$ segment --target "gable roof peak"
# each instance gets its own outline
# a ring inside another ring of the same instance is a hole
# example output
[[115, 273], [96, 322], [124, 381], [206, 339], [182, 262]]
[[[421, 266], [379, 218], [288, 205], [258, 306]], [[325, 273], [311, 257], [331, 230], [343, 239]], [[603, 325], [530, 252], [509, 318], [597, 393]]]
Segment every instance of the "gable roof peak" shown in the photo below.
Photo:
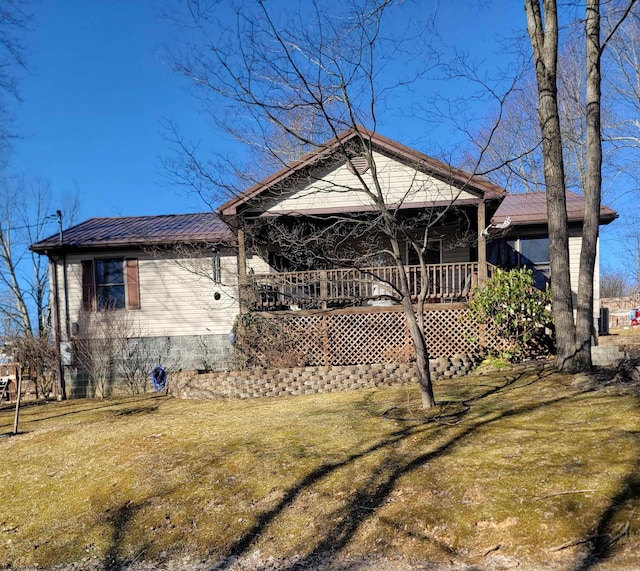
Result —
[[319, 145], [318, 148], [282, 168], [245, 191], [238, 194], [217, 208], [217, 212], [223, 217], [234, 216], [244, 206], [258, 200], [302, 172], [317, 165], [322, 161], [337, 155], [345, 162], [349, 156], [348, 150], [345, 146], [352, 140], [359, 139], [368, 146], [368, 150], [375, 150], [388, 155], [401, 162], [408, 163], [419, 170], [476, 194], [481, 200], [488, 199], [501, 198], [505, 193], [504, 189], [480, 177], [475, 176], [386, 137], [361, 125], [356, 125], [338, 134], [332, 139]]

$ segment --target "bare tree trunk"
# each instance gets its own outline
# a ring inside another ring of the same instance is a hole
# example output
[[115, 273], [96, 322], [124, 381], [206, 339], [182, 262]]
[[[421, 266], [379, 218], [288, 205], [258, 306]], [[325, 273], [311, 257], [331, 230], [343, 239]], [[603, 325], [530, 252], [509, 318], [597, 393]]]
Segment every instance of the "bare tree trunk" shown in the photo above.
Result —
[[434, 396], [429, 365], [429, 357], [424, 334], [420, 329], [410, 296], [403, 296], [402, 305], [409, 330], [414, 347], [416, 360], [416, 365], [423, 408], [429, 408], [435, 406], [436, 402]]
[[28, 310], [26, 305], [24, 291], [20, 284], [11, 242], [11, 229], [6, 230], [0, 222], [0, 258], [3, 268], [2, 276], [1, 280], [10, 292], [15, 307], [11, 309], [6, 313], [10, 315], [13, 313], [15, 323], [25, 335], [32, 335], [33, 331]]
[[576, 333], [574, 318], [569, 266], [568, 221], [566, 208], [565, 177], [562, 149], [562, 141], [557, 92], [558, 22], [556, 0], [544, 0], [544, 24], [539, 0], [525, 0], [525, 7], [528, 30], [534, 57], [539, 98], [538, 114], [543, 138], [544, 173], [547, 193], [547, 205], [551, 270], [551, 285], [556, 331], [557, 357], [556, 363], [558, 370], [577, 371], [575, 357]]
[[[399, 292], [401, 296], [401, 303], [414, 348], [414, 353], [423, 409], [436, 406], [429, 365], [429, 354], [425, 337], [425, 328], [423, 312], [423, 303], [428, 290], [428, 283], [426, 277], [426, 268], [424, 255], [420, 255], [421, 275], [421, 286], [418, 298], [417, 315], [411, 299], [411, 291], [400, 251], [400, 243], [395, 235], [390, 240], [399, 276]], [[423, 251], [418, 247], [418, 253]]]
[[584, 185], [585, 212], [580, 263], [580, 275], [578, 287], [576, 336], [576, 359], [578, 368], [582, 370], [591, 368], [591, 342], [593, 327], [595, 262], [599, 229], [599, 216], [601, 204], [602, 166], [601, 103], [601, 80], [600, 65], [601, 57], [599, 0], [588, 0], [586, 8], [586, 173]]

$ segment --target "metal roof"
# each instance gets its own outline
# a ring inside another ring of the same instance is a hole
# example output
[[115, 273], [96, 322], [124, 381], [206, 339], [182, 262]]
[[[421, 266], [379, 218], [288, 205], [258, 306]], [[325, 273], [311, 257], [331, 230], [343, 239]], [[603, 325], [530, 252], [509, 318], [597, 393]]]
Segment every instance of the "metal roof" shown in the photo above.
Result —
[[[534, 192], [533, 193], [507, 194], [501, 203], [491, 220], [493, 224], [503, 223], [507, 217], [511, 219], [511, 225], [533, 225], [548, 224], [547, 211], [546, 192]], [[583, 222], [585, 202], [582, 196], [567, 190], [566, 197], [568, 222]], [[608, 224], [617, 218], [617, 213], [609, 207], [602, 205], [600, 212], [600, 224]]]
[[218, 243], [233, 240], [233, 234], [227, 225], [213, 212], [152, 216], [92, 218], [62, 231], [62, 241], [58, 233], [31, 245], [30, 249], [39, 253], [59, 253], [93, 249], [113, 249], [136, 248], [155, 245], [159, 246], [183, 243]]

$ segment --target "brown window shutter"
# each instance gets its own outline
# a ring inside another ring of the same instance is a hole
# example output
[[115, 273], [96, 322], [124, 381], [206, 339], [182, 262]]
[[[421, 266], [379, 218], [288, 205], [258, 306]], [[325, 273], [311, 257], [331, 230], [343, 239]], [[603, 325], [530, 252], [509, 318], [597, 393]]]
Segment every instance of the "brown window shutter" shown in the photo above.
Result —
[[140, 309], [141, 306], [140, 301], [139, 280], [138, 263], [138, 259], [126, 259], [125, 262], [127, 309], [133, 310]]
[[95, 311], [96, 307], [96, 303], [94, 279], [94, 265], [93, 260], [84, 260], [81, 262], [82, 266], [82, 306], [84, 311]]

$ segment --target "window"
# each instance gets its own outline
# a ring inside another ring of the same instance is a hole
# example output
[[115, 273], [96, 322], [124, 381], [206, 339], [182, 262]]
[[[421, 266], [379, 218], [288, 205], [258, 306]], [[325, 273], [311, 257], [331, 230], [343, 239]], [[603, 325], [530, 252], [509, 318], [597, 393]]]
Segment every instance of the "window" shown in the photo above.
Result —
[[508, 241], [509, 246], [520, 253], [520, 265], [544, 265], [549, 264], [550, 260], [549, 251], [549, 243], [548, 238], [521, 238], [517, 240]]
[[95, 260], [95, 277], [97, 292], [97, 310], [112, 309], [121, 309], [125, 307], [125, 294], [124, 271], [123, 260], [119, 259], [105, 259], [101, 260]]
[[[425, 262], [428, 264], [440, 264], [442, 258], [441, 253], [442, 245], [442, 241], [438, 239], [439, 240], [429, 240], [425, 254]], [[406, 244], [407, 252], [407, 261], [408, 265], [419, 265], [419, 258], [414, 248], [408, 243]]]
[[82, 301], [84, 310], [88, 311], [120, 309], [140, 309], [139, 281], [138, 272], [138, 259], [106, 258], [104, 259], [86, 260], [82, 261]]
[[489, 262], [507, 269], [526, 267], [533, 271], [535, 286], [542, 290], [549, 281], [550, 273], [549, 241], [547, 237], [542, 238], [518, 238], [509, 240], [499, 239], [490, 243], [487, 257]]

